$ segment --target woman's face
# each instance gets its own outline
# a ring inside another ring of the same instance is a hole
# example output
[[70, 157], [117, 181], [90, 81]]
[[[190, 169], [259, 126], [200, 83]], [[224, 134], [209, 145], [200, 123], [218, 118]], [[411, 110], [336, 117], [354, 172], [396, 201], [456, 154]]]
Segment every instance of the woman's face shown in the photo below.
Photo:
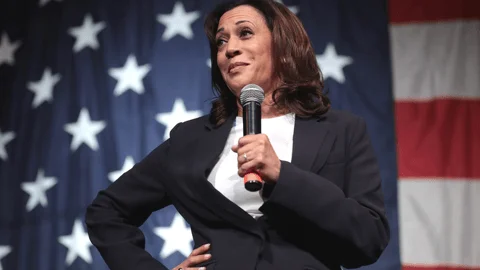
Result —
[[266, 93], [273, 89], [273, 85], [272, 36], [261, 13], [251, 6], [244, 5], [235, 8], [223, 14], [220, 19], [217, 31], [216, 38], [218, 50], [217, 55], [217, 63], [224, 80], [235, 95], [239, 97], [241, 89], [246, 85], [252, 83], [256, 84], [263, 88]]

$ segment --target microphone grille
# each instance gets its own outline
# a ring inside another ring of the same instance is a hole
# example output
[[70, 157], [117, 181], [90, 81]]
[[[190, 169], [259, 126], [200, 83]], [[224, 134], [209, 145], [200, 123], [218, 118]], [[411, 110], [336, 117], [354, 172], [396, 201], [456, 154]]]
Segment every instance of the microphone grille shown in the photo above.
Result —
[[255, 84], [248, 84], [242, 88], [240, 95], [240, 101], [242, 106], [243, 106], [248, 102], [256, 102], [260, 104], [263, 102], [264, 98], [264, 90], [259, 86]]

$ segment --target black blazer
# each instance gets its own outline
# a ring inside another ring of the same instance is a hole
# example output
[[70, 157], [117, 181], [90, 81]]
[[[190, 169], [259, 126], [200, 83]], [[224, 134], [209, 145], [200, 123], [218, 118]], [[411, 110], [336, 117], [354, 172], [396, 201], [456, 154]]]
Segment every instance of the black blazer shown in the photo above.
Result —
[[191, 226], [195, 248], [207, 243], [212, 243], [209, 252], [213, 257], [202, 265], [208, 269], [243, 270], [257, 269], [261, 270], [340, 269], [341, 265], [345, 267], [357, 267], [375, 262], [385, 248], [389, 240], [389, 228], [385, 214], [379, 169], [367, 132], [365, 120], [349, 113], [332, 110], [320, 118], [303, 119], [296, 117], [294, 132], [292, 162], [282, 161], [280, 174], [277, 184], [264, 186], [263, 196], [267, 198], [260, 210], [264, 215], [256, 220], [219, 192], [206, 179], [221, 154], [235, 117], [231, 117], [216, 129], [205, 116], [179, 124], [172, 130], [168, 139], [106, 189], [101, 191], [87, 210], [86, 223], [91, 241], [111, 270], [134, 269], [139, 270], [168, 269], [144, 250], [144, 234], [137, 228], [154, 212], [172, 203]]

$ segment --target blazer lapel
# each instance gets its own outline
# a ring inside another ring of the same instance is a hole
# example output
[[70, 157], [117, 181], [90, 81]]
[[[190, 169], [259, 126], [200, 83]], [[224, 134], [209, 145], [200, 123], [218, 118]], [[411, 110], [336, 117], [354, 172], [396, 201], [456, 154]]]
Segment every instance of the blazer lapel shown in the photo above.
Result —
[[248, 232], [256, 234], [263, 239], [264, 237], [255, 219], [237, 205], [227, 198], [221, 193], [208, 181], [207, 177], [217, 162], [223, 150], [231, 128], [235, 119], [235, 114], [228, 119], [228, 120], [218, 127], [215, 127], [209, 122], [205, 124], [206, 131], [202, 133], [198, 140], [198, 143], [193, 152], [192, 156], [198, 158], [195, 168], [195, 174], [201, 175], [193, 179], [195, 191], [199, 201], [202, 202], [216, 213], [220, 217], [228, 221], [233, 225]]
[[330, 130], [328, 122], [324, 120], [324, 117], [319, 118], [309, 118], [307, 119], [296, 117], [293, 139], [292, 159], [291, 163], [303, 169], [315, 172], [319, 170], [326, 161], [331, 148], [336, 137]]

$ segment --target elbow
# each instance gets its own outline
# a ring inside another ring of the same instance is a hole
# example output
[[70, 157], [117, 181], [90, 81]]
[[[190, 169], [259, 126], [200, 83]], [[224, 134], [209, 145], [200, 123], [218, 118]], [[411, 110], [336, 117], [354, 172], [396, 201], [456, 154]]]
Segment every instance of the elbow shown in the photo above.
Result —
[[105, 203], [101, 203], [102, 199], [100, 194], [98, 194], [96, 198], [86, 207], [85, 216], [85, 222], [87, 226], [87, 227], [91, 227], [102, 215], [102, 212], [105, 211]]
[[103, 235], [109, 231], [109, 226], [111, 226], [113, 221], [118, 220], [118, 212], [108, 205], [110, 204], [108, 200], [100, 195], [95, 198], [91, 204], [86, 207], [85, 215], [84, 215], [87, 232], [92, 243], [95, 245], [99, 242], [97, 240], [103, 238], [99, 235]]
[[344, 252], [344, 256], [345, 260], [342, 261], [342, 266], [346, 268], [359, 268], [359, 267], [373, 264], [378, 261], [381, 256], [387, 247], [390, 240], [390, 229], [388, 223], [385, 218], [385, 222], [379, 222], [379, 226], [374, 226], [375, 229], [370, 232], [371, 233], [364, 235], [368, 237], [366, 237], [360, 241], [358, 243], [350, 252]]
[[357, 268], [373, 264], [378, 261], [378, 260], [388, 244], [388, 240], [383, 240], [378, 243], [371, 243], [370, 245], [359, 248], [355, 251], [348, 252], [343, 255], [347, 258], [341, 261], [341, 265], [345, 268]]
[[118, 212], [111, 208], [106, 205], [96, 201], [92, 201], [94, 202], [86, 207], [85, 216], [86, 231], [92, 244], [102, 253], [103, 249], [110, 246], [117, 241], [116, 240], [120, 232], [118, 228], [122, 228], [123, 223], [123, 219], [120, 217]]
[[95, 223], [98, 211], [98, 206], [97, 206], [92, 203], [93, 204], [88, 205], [85, 212], [85, 223], [87, 227], [87, 230], [90, 230]]
[[96, 240], [95, 236], [98, 232], [98, 229], [102, 227], [102, 223], [101, 219], [102, 215], [102, 207], [93, 203], [89, 205], [88, 205], [85, 212], [85, 221], [87, 233], [93, 245], [94, 244], [95, 245], [97, 241]]
[[378, 261], [378, 260], [383, 253], [387, 246], [389, 242], [389, 237], [386, 235], [382, 236], [384, 237], [379, 237], [364, 248], [362, 256], [361, 261], [360, 261], [362, 265], [370, 265]]
[[101, 227], [97, 221], [97, 210], [96, 210], [94, 205], [90, 204], [86, 209], [84, 219], [85, 217], [86, 232], [90, 241], [94, 247], [96, 247], [98, 251], [100, 251], [99, 249], [101, 245], [99, 239], [101, 239], [100, 234], [101, 236], [101, 232], [99, 230], [100, 226]]

